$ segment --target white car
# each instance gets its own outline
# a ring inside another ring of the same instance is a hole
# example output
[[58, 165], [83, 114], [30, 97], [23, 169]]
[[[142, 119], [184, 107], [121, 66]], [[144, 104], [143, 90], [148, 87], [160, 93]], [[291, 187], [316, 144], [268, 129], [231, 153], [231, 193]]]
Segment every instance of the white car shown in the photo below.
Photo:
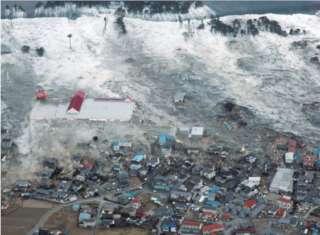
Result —
[[157, 192], [155, 189], [154, 192]]

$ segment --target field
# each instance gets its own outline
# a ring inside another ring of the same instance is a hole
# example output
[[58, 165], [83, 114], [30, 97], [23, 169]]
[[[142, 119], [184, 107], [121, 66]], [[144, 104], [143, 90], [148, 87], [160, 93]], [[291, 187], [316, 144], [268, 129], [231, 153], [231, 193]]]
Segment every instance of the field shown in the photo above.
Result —
[[128, 228], [110, 229], [106, 229], [102, 230], [100, 229], [97, 234], [98, 235], [128, 235], [126, 234], [135, 235], [149, 235], [150, 233], [150, 231], [149, 230], [145, 230], [140, 228], [134, 228], [128, 227]]
[[47, 228], [56, 229], [75, 228], [77, 228], [77, 221], [79, 213], [80, 212], [74, 212], [73, 213], [72, 208], [71, 206], [62, 209], [52, 214], [45, 222], [43, 226], [43, 227]]
[[2, 235], [23, 234], [27, 234], [36, 224], [44, 214], [48, 211], [47, 209], [35, 208], [20, 208], [7, 216], [2, 216], [1, 221], [1, 233]]
[[47, 201], [36, 200], [32, 199], [27, 199], [29, 200], [24, 200], [23, 203], [22, 207], [27, 208], [38, 208], [47, 209], [51, 209], [59, 205], [59, 204]]
[[260, 229], [264, 228], [269, 224], [269, 220], [261, 220], [259, 221], [255, 221], [253, 222], [255, 229], [259, 230]]
[[128, 180], [131, 186], [134, 187], [140, 184], [141, 184], [141, 182], [139, 178], [137, 177], [133, 178]]

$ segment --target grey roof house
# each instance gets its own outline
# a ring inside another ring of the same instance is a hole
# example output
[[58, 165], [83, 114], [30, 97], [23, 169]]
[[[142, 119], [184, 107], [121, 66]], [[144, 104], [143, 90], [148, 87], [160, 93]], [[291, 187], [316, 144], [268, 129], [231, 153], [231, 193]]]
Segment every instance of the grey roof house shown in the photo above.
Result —
[[177, 91], [174, 97], [174, 101], [175, 103], [179, 103], [184, 102], [185, 97], [186, 93], [186, 92]]
[[1, 54], [11, 54], [12, 52], [10, 48], [10, 47], [7, 46], [3, 44], [1, 44]]

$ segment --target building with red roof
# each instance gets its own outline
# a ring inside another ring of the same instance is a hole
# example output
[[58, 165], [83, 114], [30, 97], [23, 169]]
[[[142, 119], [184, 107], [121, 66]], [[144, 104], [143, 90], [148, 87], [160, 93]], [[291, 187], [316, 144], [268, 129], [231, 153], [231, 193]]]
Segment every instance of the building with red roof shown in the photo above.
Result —
[[232, 232], [232, 235], [239, 234], [254, 234], [255, 232], [254, 228], [249, 228], [245, 229], [237, 229]]
[[213, 225], [208, 225], [203, 227], [202, 230], [204, 235], [210, 234], [211, 235], [212, 233], [222, 231], [224, 228], [222, 224], [211, 224]]
[[137, 208], [135, 215], [136, 216], [141, 218], [145, 218], [149, 216], [150, 215], [145, 212], [141, 210], [138, 210]]
[[216, 218], [216, 214], [215, 214], [211, 212], [203, 212], [202, 215], [202, 219], [209, 219]]
[[224, 221], [228, 221], [232, 220], [231, 216], [229, 215], [223, 214], [221, 217], [222, 220]]
[[67, 112], [68, 113], [75, 114], [80, 112], [81, 106], [85, 97], [85, 93], [80, 90], [74, 94], [72, 99], [68, 107]]
[[200, 230], [202, 228], [203, 224], [198, 222], [188, 221], [183, 221], [182, 224], [182, 228], [189, 229], [196, 229]]
[[141, 202], [137, 199], [131, 199], [129, 203], [129, 206], [132, 208], [136, 209], [140, 208], [141, 204]]
[[282, 208], [279, 208], [278, 213], [277, 211], [276, 217], [281, 218], [285, 217], [286, 215], [286, 210]]
[[289, 152], [291, 152], [295, 154], [296, 152], [296, 148], [297, 142], [294, 140], [290, 140], [289, 143]]
[[244, 209], [247, 208], [251, 210], [251, 209], [255, 208], [256, 204], [256, 201], [252, 200], [249, 200], [243, 205]]
[[313, 167], [314, 166], [314, 162], [316, 162], [312, 159], [305, 158], [302, 163], [304, 167]]
[[293, 201], [282, 197], [279, 197], [276, 201], [276, 206], [277, 206], [284, 209], [288, 210], [292, 208], [293, 206]]

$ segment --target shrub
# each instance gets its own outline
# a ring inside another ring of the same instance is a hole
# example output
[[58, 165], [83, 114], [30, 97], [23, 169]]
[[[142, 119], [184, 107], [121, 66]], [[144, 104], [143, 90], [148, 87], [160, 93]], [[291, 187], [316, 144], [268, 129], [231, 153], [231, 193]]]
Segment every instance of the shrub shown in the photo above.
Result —
[[36, 50], [38, 55], [41, 57], [42, 57], [44, 53], [44, 49], [41, 47], [42, 48], [37, 48]]
[[29, 53], [30, 48], [31, 47], [27, 46], [24, 45], [21, 49], [22, 52], [25, 53]]
[[236, 105], [232, 102], [229, 101], [224, 104], [224, 108], [229, 112], [231, 112]]

